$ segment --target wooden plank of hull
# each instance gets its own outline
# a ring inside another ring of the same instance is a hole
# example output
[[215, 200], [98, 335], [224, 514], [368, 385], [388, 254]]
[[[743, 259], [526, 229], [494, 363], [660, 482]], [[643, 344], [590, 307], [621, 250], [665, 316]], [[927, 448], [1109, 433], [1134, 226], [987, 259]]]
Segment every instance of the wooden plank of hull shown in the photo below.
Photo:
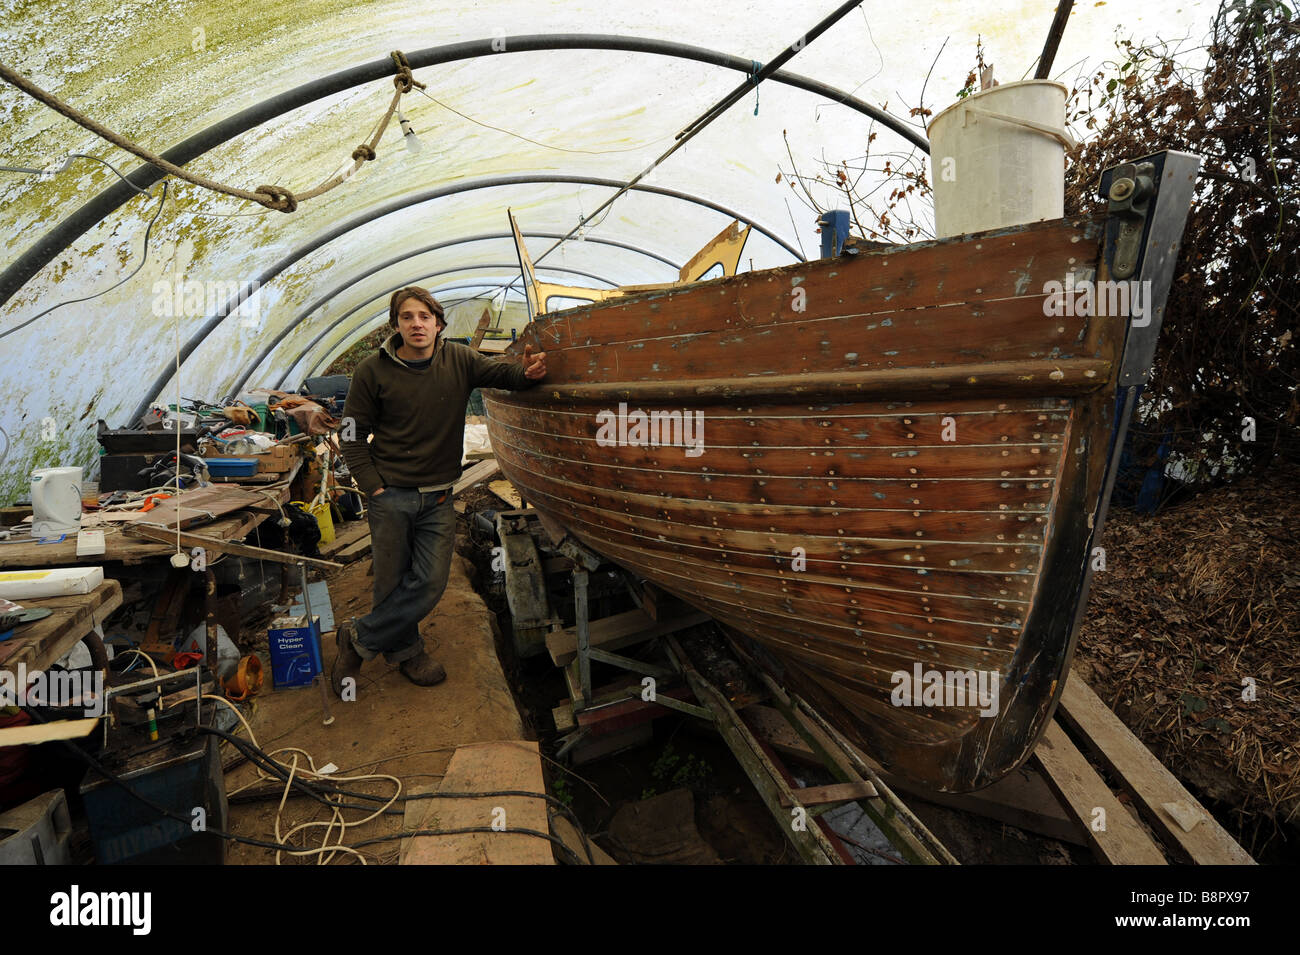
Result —
[[[759, 427], [766, 447], [792, 447], [859, 444], [870, 439], [878, 446], [942, 445], [951, 418], [951, 428], [969, 445], [995, 444], [1009, 439], [1014, 443], [1060, 443], [1068, 418], [1061, 403], [1048, 398], [999, 403], [996, 407], [955, 411], [951, 401], [891, 403], [874, 413], [851, 412], [829, 405], [796, 405], [788, 407], [709, 407], [707, 415], [708, 447], [750, 446]], [[509, 396], [498, 401], [496, 419], [503, 424], [527, 431], [540, 431], [549, 435], [594, 439], [598, 429], [595, 416], [602, 407], [590, 402], [553, 403], [542, 409]], [[665, 421], [659, 431], [680, 433], [681, 423]], [[545, 429], [536, 426], [539, 412], [546, 416]]]
[[[1100, 493], [1121, 324], [1114, 319], [1046, 316], [1041, 290], [1046, 280], [1085, 275], [1097, 259], [1097, 227], [1086, 221], [1053, 223], [843, 260], [827, 260], [559, 314], [532, 324], [520, 340], [548, 350], [548, 383], [530, 392], [485, 394], [493, 445], [505, 473], [535, 507], [588, 545], [757, 640], [786, 668], [786, 680], [891, 771], [937, 790], [964, 791], [992, 783], [1026, 758], [1053, 709], [1072, 646], [1072, 623], [1090, 534], [1077, 515], [1092, 513]], [[633, 431], [631, 444], [598, 441], [599, 411], [652, 411], [703, 417], [706, 432], [697, 456], [683, 429], [655, 446]], [[892, 691], [915, 666], [943, 673], [946, 706], [900, 706]], [[1000, 690], [997, 712], [981, 716], [979, 701], [952, 698], [965, 673], [997, 673]], [[790, 288], [806, 288], [808, 311], [798, 315], [786, 307]], [[738, 366], [782, 373], [717, 377], [719, 368]], [[679, 407], [650, 400], [681, 395]], [[886, 393], [893, 381], [911, 401]], [[617, 409], [622, 396], [645, 400]]]

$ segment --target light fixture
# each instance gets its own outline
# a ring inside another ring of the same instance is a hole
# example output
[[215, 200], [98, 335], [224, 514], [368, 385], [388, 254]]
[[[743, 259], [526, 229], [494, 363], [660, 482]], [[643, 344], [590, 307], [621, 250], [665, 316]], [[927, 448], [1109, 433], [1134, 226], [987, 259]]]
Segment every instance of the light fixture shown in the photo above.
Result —
[[399, 123], [403, 133], [404, 144], [409, 153], [414, 154], [420, 152], [422, 145], [409, 121], [399, 109]]

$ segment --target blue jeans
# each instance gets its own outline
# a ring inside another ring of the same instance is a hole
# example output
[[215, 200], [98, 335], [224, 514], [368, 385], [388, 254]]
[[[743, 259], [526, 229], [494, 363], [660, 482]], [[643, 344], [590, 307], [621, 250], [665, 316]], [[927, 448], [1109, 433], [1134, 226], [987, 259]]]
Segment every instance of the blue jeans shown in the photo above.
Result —
[[370, 660], [382, 653], [390, 664], [400, 663], [419, 654], [423, 648], [418, 625], [429, 614], [445, 591], [454, 547], [456, 519], [451, 492], [446, 492], [443, 501], [436, 503], [442, 492], [421, 493], [418, 489], [388, 486], [381, 494], [370, 497], [368, 519], [371, 532], [374, 586], [372, 610], [356, 621], [356, 636], [352, 644], [363, 659]]

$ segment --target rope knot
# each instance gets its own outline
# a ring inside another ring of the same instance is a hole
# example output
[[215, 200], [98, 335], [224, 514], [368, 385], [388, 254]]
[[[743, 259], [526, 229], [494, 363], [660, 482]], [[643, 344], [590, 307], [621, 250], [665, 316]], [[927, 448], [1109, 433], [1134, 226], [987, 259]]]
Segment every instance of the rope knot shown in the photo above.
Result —
[[390, 55], [394, 61], [398, 73], [394, 78], [394, 85], [399, 93], [405, 93], [410, 92], [412, 88], [425, 89], [427, 84], [415, 80], [410, 65], [402, 51], [392, 51]]
[[354, 148], [351, 158], [358, 161], [363, 160], [367, 161], [374, 160], [376, 156], [375, 150], [368, 144], [364, 143]]
[[259, 201], [268, 208], [288, 213], [294, 212], [297, 207], [297, 200], [289, 190], [282, 187], [271, 185], [258, 186], [254, 193], [268, 197]]

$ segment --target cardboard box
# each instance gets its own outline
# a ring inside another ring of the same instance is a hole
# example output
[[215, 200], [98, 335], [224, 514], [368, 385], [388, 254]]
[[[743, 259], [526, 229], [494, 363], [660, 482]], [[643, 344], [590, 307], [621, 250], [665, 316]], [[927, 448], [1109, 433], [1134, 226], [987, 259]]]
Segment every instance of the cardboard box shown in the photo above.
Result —
[[276, 689], [311, 685], [314, 677], [323, 671], [323, 666], [320, 647], [320, 617], [314, 615], [312, 627], [307, 627], [305, 619], [301, 616], [296, 618], [276, 618], [267, 632], [273, 684]]
[[222, 453], [209, 445], [204, 448], [204, 457], [218, 457], [231, 460], [249, 460], [257, 462], [257, 473], [270, 472], [275, 473], [283, 473], [289, 471], [292, 467], [296, 452], [296, 446], [277, 445], [265, 452], [254, 455], [227, 455]]

